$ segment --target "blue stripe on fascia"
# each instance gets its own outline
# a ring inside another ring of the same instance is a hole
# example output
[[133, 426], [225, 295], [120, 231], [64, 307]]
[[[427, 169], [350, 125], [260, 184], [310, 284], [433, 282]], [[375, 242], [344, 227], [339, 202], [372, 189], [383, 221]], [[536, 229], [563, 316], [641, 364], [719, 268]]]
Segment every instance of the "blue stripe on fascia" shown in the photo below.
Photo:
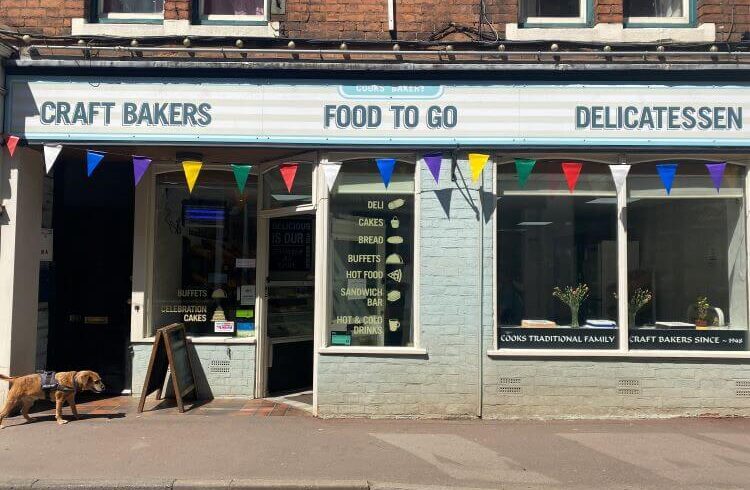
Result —
[[585, 145], [608, 146], [643, 146], [647, 147], [670, 146], [717, 146], [750, 147], [750, 139], [742, 138], [695, 138], [691, 139], [663, 138], [452, 138], [438, 137], [434, 138], [376, 137], [306, 137], [266, 136], [260, 137], [246, 136], [242, 137], [221, 135], [202, 136], [190, 135], [156, 135], [150, 134], [123, 136], [115, 136], [103, 134], [73, 134], [64, 135], [53, 133], [39, 133], [28, 135], [20, 135], [32, 143], [55, 142], [108, 142], [119, 143], [123, 142], [134, 143], [140, 142], [149, 143], [157, 142], [165, 144], [176, 143], [204, 143], [229, 144], [234, 143], [310, 145], [322, 146], [331, 145], [372, 145], [457, 146], [527, 146], [531, 145], [546, 146], [580, 146]]

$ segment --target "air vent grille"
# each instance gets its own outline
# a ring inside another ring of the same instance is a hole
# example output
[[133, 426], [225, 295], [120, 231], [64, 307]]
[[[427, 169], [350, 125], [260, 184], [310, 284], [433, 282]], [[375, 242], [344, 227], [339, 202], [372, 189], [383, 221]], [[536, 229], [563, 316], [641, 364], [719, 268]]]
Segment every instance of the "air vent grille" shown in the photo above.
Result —
[[519, 377], [500, 377], [498, 380], [497, 393], [505, 395], [518, 395], [522, 394], [523, 390], [522, 385], [522, 379]]
[[736, 397], [741, 398], [750, 398], [750, 380], [746, 379], [739, 380], [735, 380], [735, 393]]
[[230, 374], [230, 361], [226, 360], [210, 360], [209, 370], [211, 374]]
[[640, 385], [640, 380], [636, 379], [619, 379], [617, 382], [617, 394], [627, 396], [635, 396], [641, 394]]
[[522, 387], [520, 386], [498, 386], [498, 394], [514, 395], [518, 395], [522, 394]]

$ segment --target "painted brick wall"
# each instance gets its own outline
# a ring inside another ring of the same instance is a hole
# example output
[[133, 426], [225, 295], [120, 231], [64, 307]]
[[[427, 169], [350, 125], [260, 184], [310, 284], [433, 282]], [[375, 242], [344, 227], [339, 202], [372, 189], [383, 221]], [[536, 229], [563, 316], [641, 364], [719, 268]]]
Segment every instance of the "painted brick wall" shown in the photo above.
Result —
[[[444, 170], [437, 186], [428, 170], [421, 171], [421, 282], [421, 325], [422, 346], [428, 350], [428, 357], [364, 356], [322, 355], [319, 361], [318, 391], [319, 415], [323, 417], [341, 416], [476, 417], [478, 403], [479, 335], [479, 247], [478, 193], [475, 185], [462, 183], [460, 192], [450, 180], [450, 161], [443, 162]], [[450, 202], [449, 219], [439, 199]], [[466, 161], [461, 161], [460, 166], [467, 180], [468, 171]]]
[[[332, 39], [391, 40], [391, 35], [387, 29], [387, 0], [288, 0], [285, 15], [274, 15], [272, 20], [281, 22], [281, 35], [296, 38]], [[479, 25], [480, 0], [398, 0], [396, 12], [398, 40], [424, 40], [435, 39], [461, 41], [476, 39]], [[3, 0], [0, 12], [0, 24], [24, 31], [52, 36], [70, 34], [71, 18], [85, 17], [87, 0]], [[739, 40], [745, 32], [750, 31], [750, 0], [698, 0], [698, 22], [716, 22], [719, 41]], [[518, 9], [516, 0], [485, 0], [486, 21], [491, 22], [502, 38], [505, 24], [517, 22]], [[596, 22], [621, 22], [623, 13], [622, 0], [595, 0], [594, 8]], [[192, 0], [164, 0], [165, 19], [174, 20], [190, 19]], [[493, 35], [485, 24], [484, 31], [490, 39]]]
[[[252, 398], [254, 394], [255, 372], [255, 344], [192, 344], [191, 359], [193, 365], [200, 398], [221, 397], [237, 397]], [[152, 348], [152, 344], [133, 344], [132, 375], [132, 388], [134, 396], [140, 396]], [[220, 361], [222, 365], [226, 364], [229, 369], [229, 373], [220, 373], [212, 372], [211, 361]]]

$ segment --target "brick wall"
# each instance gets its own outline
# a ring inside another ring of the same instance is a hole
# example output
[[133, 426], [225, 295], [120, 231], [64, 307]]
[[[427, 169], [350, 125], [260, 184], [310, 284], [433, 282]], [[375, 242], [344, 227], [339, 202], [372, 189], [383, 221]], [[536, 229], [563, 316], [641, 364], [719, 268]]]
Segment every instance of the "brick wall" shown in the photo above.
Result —
[[[281, 35], [294, 38], [378, 40], [391, 40], [391, 35], [387, 29], [387, 0], [287, 0], [286, 15], [273, 15], [273, 20], [281, 22]], [[427, 40], [434, 38], [450, 41], [466, 41], [477, 38], [480, 12], [480, 0], [398, 0], [396, 10], [398, 40]], [[0, 24], [25, 31], [52, 36], [70, 34], [71, 18], [85, 17], [87, 0], [3, 0], [0, 15]], [[745, 32], [750, 30], [750, 0], [698, 0], [698, 22], [716, 22], [719, 40], [739, 40]], [[491, 22], [502, 38], [505, 23], [517, 22], [517, 0], [486, 0], [486, 21]], [[601, 23], [622, 23], [623, 10], [622, 0], [595, 0], [594, 7], [595, 21]], [[165, 20], [184, 20], [190, 18], [192, 0], [164, 0]], [[492, 39], [492, 33], [485, 23], [483, 30], [488, 39]]]

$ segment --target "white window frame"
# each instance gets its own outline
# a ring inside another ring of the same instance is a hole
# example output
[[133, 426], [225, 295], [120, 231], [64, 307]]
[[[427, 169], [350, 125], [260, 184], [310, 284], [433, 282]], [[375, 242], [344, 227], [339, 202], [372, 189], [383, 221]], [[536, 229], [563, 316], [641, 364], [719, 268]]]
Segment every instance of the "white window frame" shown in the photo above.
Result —
[[199, 6], [200, 18], [205, 21], [228, 22], [253, 22], [262, 21], [264, 22], [269, 20], [270, 4], [269, 0], [263, 0], [263, 7], [264, 11], [263, 15], [243, 15], [221, 14], [206, 14], [205, 0], [192, 0], [195, 1], [199, 1]]
[[588, 0], [579, 0], [579, 16], [575, 17], [527, 17], [523, 19], [520, 19], [522, 25], [552, 24], [585, 24], [588, 20]]
[[[629, 349], [629, 339], [627, 293], [627, 273], [623, 274], [627, 270], [627, 237], [626, 216], [628, 189], [627, 179], [623, 188], [617, 197], [618, 303], [618, 349], [601, 350], [593, 349], [513, 349], [500, 347], [498, 335], [498, 292], [498, 271], [499, 259], [497, 233], [499, 207], [500, 203], [493, 214], [493, 255], [492, 266], [493, 322], [493, 343], [485, 353], [490, 358], [514, 357], [591, 357], [661, 358], [750, 359], [750, 350], [738, 351], [644, 350]], [[745, 167], [744, 193], [743, 202], [745, 217], [746, 264], [750, 273], [750, 211], [747, 207], [750, 203], [750, 163], [738, 160], [737, 155], [728, 154], [687, 154], [619, 155], [573, 154], [517, 154], [510, 158], [506, 155], [496, 155], [493, 167], [493, 180], [492, 187], [493, 195], [497, 198], [498, 192], [497, 181], [499, 165], [511, 163], [514, 158], [534, 158], [538, 160], [557, 159], [582, 160], [607, 165], [625, 163], [635, 166], [641, 163], [652, 163], [659, 160], [668, 161], [678, 160], [695, 162], [697, 164], [713, 161], [725, 161], [729, 164]], [[750, 329], [750, 281], [747, 289], [748, 313], [747, 323]]]
[[97, 0], [97, 18], [104, 20], [120, 21], [135, 20], [164, 20], [164, 12], [163, 7], [161, 12], [150, 13], [146, 12], [142, 13], [134, 12], [135, 13], [108, 12], [104, 11], [104, 0]]
[[420, 208], [422, 155], [406, 152], [380, 153], [371, 152], [363, 153], [327, 153], [321, 161], [322, 165], [328, 162], [342, 162], [359, 159], [374, 159], [382, 157], [394, 158], [402, 161], [413, 162], [414, 166], [414, 253], [412, 295], [412, 346], [330, 346], [328, 336], [332, 305], [331, 274], [329, 265], [330, 237], [329, 201], [330, 193], [324, 179], [323, 172], [319, 172], [319, 188], [320, 204], [318, 208], [318, 220], [324, 226], [317, 226], [325, 236], [321, 244], [318, 257], [323, 257], [318, 262], [320, 268], [316, 270], [316, 275], [320, 274], [323, 279], [317, 304], [322, 306], [316, 314], [321, 325], [319, 342], [320, 346], [319, 354], [351, 355], [425, 356], [428, 352], [421, 344], [421, 316], [420, 312], [421, 292], [420, 282], [421, 268], [420, 253], [421, 231], [421, 213]]
[[691, 5], [691, 0], [682, 0], [682, 7], [683, 15], [678, 17], [628, 17], [624, 19], [626, 25], [633, 24], [633, 25], [646, 24], [669, 25], [682, 25], [690, 23], [691, 15], [690, 9]]

